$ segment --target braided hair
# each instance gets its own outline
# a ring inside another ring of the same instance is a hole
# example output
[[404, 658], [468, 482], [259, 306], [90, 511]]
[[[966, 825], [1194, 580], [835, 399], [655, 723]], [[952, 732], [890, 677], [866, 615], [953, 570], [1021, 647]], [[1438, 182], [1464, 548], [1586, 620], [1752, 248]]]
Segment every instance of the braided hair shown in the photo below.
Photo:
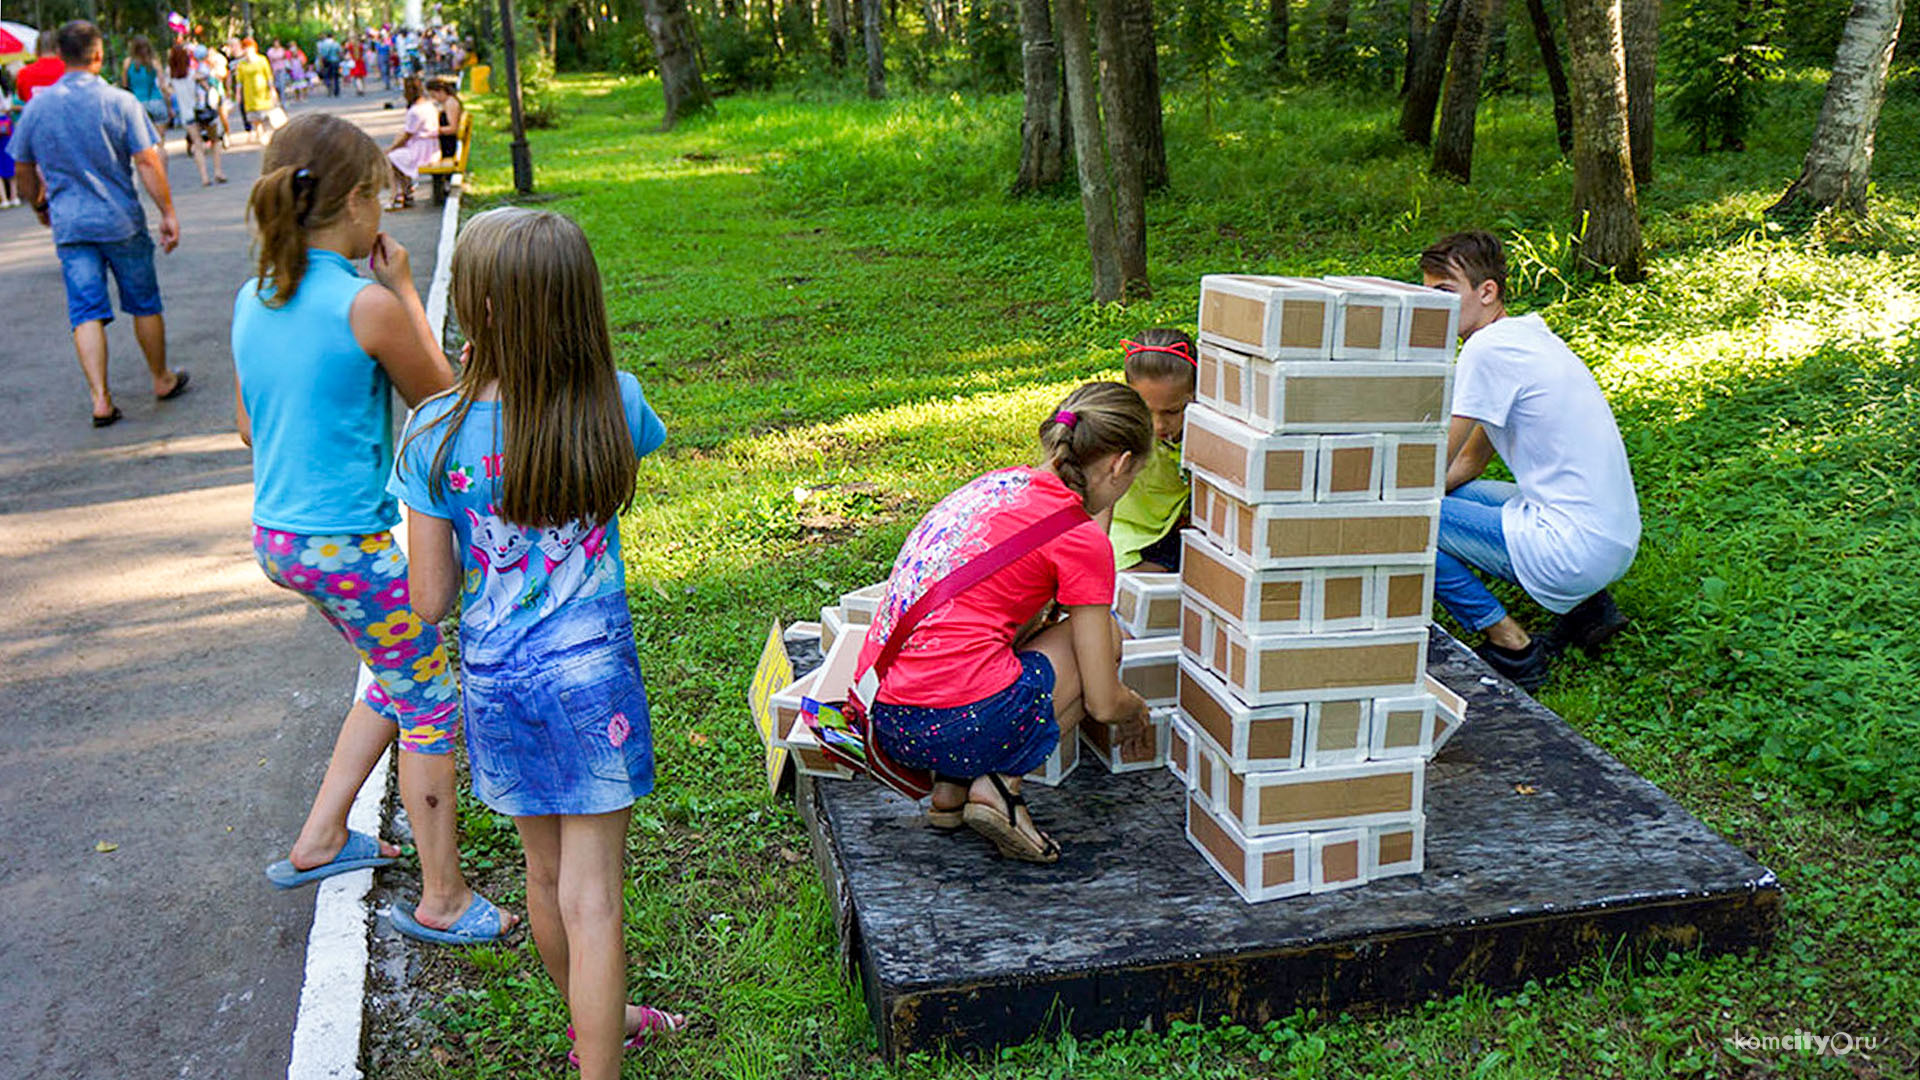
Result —
[[1136, 460], [1144, 460], [1154, 447], [1153, 418], [1138, 393], [1120, 382], [1086, 382], [1067, 395], [1052, 415], [1038, 426], [1043, 458], [1069, 489], [1084, 497], [1088, 494], [1087, 468], [1098, 459], [1121, 453], [1132, 453]]

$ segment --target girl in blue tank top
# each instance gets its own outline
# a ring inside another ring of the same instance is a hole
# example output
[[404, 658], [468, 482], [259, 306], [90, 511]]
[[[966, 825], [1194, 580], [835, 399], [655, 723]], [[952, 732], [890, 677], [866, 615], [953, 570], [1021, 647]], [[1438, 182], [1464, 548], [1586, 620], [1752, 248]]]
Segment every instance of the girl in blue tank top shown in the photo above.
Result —
[[[401, 933], [423, 940], [457, 944], [497, 941], [515, 921], [469, 888], [459, 867], [453, 750], [460, 718], [454, 678], [437, 627], [412, 610], [405, 555], [390, 532], [399, 519], [397, 504], [383, 489], [393, 460], [391, 392], [396, 389], [411, 405], [452, 385], [452, 369], [428, 327], [405, 249], [379, 230], [386, 161], [377, 144], [349, 121], [313, 113], [291, 123], [267, 148], [248, 204], [259, 250], [258, 273], [236, 296], [232, 327], [239, 431], [254, 451], [254, 542], [257, 561], [270, 580], [308, 600], [353, 647], [364, 665], [359, 696], [345, 718], [323, 783], [289, 856], [266, 869], [272, 883], [285, 889], [346, 871], [392, 863], [397, 847], [346, 827], [351, 800], [391, 742], [400, 741], [399, 787], [419, 852], [423, 890], [417, 908], [396, 903], [392, 922]], [[361, 277], [354, 264], [368, 258], [373, 280]]]

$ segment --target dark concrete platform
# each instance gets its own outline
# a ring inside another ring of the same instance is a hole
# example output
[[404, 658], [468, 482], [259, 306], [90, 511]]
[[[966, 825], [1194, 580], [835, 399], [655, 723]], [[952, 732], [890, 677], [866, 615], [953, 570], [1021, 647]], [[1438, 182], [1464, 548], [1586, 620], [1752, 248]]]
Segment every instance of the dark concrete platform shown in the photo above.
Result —
[[868, 782], [802, 782], [797, 793], [849, 962], [860, 974], [883, 1054], [992, 1047], [1063, 1029], [1080, 1034], [1226, 1016], [1255, 1024], [1305, 1008], [1361, 1010], [1549, 975], [1620, 945], [1634, 953], [1669, 949], [1738, 950], [1769, 943], [1778, 920], [1780, 892], [1775, 876], [1510, 684], [1496, 681], [1471, 652], [1435, 628], [1429, 670], [1469, 700], [1469, 722], [1428, 768], [1426, 872], [1345, 891], [1246, 905], [1185, 840], [1179, 781], [1163, 770], [1112, 777], [1088, 761], [1058, 790], [1028, 787], [1036, 817], [1065, 848], [1062, 862], [1046, 868], [999, 860], [972, 834], [946, 838], [924, 829], [916, 807]]

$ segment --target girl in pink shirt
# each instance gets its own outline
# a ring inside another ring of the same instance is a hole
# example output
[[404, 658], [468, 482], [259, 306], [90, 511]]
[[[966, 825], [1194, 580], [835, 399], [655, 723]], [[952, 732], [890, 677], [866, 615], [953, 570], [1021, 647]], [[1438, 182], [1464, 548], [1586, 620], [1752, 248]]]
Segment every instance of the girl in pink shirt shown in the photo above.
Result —
[[[929, 823], [937, 828], [971, 827], [1007, 857], [1046, 864], [1059, 858], [1058, 844], [1036, 828], [1020, 794], [1021, 777], [1041, 764], [1085, 714], [1108, 723], [1144, 723], [1149, 716], [1144, 700], [1118, 680], [1119, 636], [1110, 614], [1116, 577], [1112, 546], [1096, 518], [1124, 493], [1153, 448], [1152, 418], [1137, 392], [1121, 384], [1102, 382], [1079, 386], [1040, 426], [1042, 464], [988, 472], [947, 496], [921, 520], [902, 547], [856, 666], [856, 680], [867, 674], [907, 609], [936, 583], [988, 549], [1068, 506], [1079, 509], [1083, 520], [933, 610], [914, 627], [872, 697], [872, 727], [882, 749], [904, 766], [932, 770], [936, 776]], [[1066, 621], [1048, 624], [1043, 617], [1054, 603], [1067, 610]]]

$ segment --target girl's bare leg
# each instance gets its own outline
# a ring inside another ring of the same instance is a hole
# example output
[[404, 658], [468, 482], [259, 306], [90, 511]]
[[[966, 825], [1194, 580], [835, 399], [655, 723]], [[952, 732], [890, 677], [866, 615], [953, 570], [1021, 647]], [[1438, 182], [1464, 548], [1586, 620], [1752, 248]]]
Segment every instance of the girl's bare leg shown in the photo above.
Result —
[[[347, 816], [357, 792], [397, 733], [394, 724], [362, 701], [355, 701], [340, 730], [322, 783], [289, 856], [295, 869], [306, 870], [332, 861], [347, 840]], [[381, 847], [383, 855], [397, 856], [400, 850], [383, 841]]]
[[617, 1080], [626, 1028], [626, 959], [622, 932], [625, 838], [630, 812], [625, 809], [604, 814], [560, 817], [561, 859], [558, 887], [559, 908], [569, 950], [566, 992], [574, 1025], [582, 1080]]

